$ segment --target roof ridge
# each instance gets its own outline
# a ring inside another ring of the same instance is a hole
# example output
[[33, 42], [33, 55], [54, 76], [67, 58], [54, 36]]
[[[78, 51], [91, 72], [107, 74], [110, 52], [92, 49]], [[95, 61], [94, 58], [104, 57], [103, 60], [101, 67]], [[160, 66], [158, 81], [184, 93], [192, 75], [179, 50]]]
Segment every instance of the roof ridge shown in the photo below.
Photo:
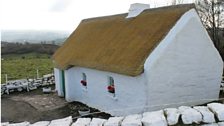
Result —
[[[164, 6], [156, 8], [152, 8], [146, 9], [141, 13], [148, 11], [146, 12], [154, 11], [158, 11], [158, 10], [160, 11], [161, 10], [173, 8], [181, 8], [186, 7], [184, 8], [189, 8], [190, 11], [191, 8], [195, 8], [195, 4], [193, 3], [189, 4], [180, 4], [176, 5]], [[127, 16], [128, 12], [124, 13], [122, 13], [109, 15], [94, 17], [84, 19], [83, 18], [81, 22], [86, 22], [98, 19], [106, 18], [111, 17], [121, 16], [124, 15], [124, 18]]]

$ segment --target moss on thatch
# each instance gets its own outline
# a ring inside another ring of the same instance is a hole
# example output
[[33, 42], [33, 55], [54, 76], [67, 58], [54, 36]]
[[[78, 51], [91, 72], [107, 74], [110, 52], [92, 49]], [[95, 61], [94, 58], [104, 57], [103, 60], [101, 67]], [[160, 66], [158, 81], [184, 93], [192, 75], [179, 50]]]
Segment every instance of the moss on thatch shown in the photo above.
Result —
[[134, 18], [126, 19], [127, 14], [122, 14], [110, 16], [87, 19], [83, 20], [76, 29], [65, 42], [62, 47], [57, 50], [53, 57], [56, 67], [62, 69], [66, 69], [72, 66], [78, 66], [107, 71], [133, 76], [136, 76], [142, 73], [144, 69], [144, 63], [146, 59], [152, 51], [158, 44], [166, 35], [169, 31], [175, 24], [180, 17], [187, 11], [195, 7], [190, 3], [189, 5], [184, 5], [172, 6], [146, 10], [136, 17]]

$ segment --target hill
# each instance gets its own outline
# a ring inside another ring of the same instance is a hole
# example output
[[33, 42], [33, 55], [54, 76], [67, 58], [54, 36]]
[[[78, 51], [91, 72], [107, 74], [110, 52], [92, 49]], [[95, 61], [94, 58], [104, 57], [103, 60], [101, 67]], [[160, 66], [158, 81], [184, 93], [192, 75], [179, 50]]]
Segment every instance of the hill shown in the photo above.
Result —
[[50, 43], [60, 44], [60, 43], [64, 42], [64, 40], [68, 37], [70, 33], [65, 31], [45, 31], [27, 30], [2, 30], [1, 33], [1, 39], [2, 41], [15, 42], [23, 43], [27, 42], [34, 43], [39, 43], [44, 42], [49, 44]]
[[51, 55], [55, 52], [58, 47], [59, 49], [59, 46], [58, 45], [50, 44], [32, 44], [27, 42], [23, 44], [24, 43], [16, 43], [6, 42], [2, 41], [1, 44], [1, 53], [2, 55], [11, 54], [17, 54], [34, 53], [38, 53]]
[[38, 69], [39, 71], [39, 75], [42, 76], [45, 74], [48, 74], [53, 72], [53, 64], [51, 58], [51, 56], [56, 50], [59, 46], [58, 45], [48, 44], [44, 44], [18, 43], [5, 42], [1, 42], [1, 49], [2, 53], [1, 66], [2, 70], [1, 75], [1, 83], [5, 83], [5, 74], [9, 75], [8, 76], [8, 80], [22, 79], [27, 78], [35, 78], [36, 76], [36, 70]]

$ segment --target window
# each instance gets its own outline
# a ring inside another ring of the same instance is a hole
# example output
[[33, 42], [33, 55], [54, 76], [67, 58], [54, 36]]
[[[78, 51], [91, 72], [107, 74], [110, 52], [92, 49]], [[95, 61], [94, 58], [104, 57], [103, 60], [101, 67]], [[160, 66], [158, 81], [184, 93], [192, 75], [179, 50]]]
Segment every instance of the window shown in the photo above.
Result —
[[86, 80], [86, 74], [84, 73], [82, 73], [82, 76], [83, 80], [87, 81]]
[[86, 88], [87, 84], [87, 78], [85, 73], [82, 73], [82, 78], [81, 82], [82, 86], [85, 86]]
[[109, 93], [115, 94], [115, 90], [114, 81], [113, 77], [108, 77], [108, 87], [107, 88]]

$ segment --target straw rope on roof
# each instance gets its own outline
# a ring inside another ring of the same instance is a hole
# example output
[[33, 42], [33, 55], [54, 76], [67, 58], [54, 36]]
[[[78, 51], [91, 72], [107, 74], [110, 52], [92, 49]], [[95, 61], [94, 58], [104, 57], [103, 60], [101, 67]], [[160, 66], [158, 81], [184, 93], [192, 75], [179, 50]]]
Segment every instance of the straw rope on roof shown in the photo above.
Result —
[[128, 19], [124, 17], [127, 17], [127, 13], [123, 14], [87, 19], [83, 20], [76, 29], [59, 49], [54, 53], [53, 58], [56, 67], [60, 69], [67, 69], [72, 66], [79, 66], [84, 67], [117, 73], [132, 76], [136, 76], [140, 74], [144, 71], [144, 64], [146, 59], [153, 50], [166, 35], [169, 31], [175, 24], [180, 17], [186, 12], [191, 9], [195, 7], [192, 3], [183, 5], [172, 6], [146, 10], [136, 17]]

